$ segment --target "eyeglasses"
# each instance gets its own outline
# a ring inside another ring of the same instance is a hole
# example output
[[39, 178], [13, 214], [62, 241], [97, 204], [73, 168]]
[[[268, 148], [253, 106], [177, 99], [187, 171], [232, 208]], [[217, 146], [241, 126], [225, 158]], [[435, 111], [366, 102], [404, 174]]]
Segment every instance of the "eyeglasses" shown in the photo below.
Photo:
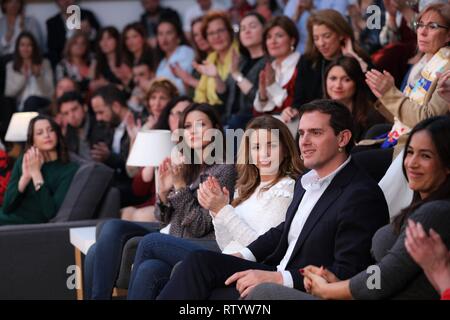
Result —
[[222, 34], [228, 31], [224, 28], [220, 28], [222, 29], [219, 29], [215, 31], [211, 31], [206, 33], [206, 36], [209, 37], [213, 37], [213, 36]]
[[415, 22], [414, 25], [415, 29], [418, 30], [424, 28], [426, 28], [430, 30], [437, 30], [440, 28], [448, 30], [449, 28], [449, 27], [442, 25], [439, 24], [435, 22], [429, 23], [425, 25], [424, 23], [419, 22]]

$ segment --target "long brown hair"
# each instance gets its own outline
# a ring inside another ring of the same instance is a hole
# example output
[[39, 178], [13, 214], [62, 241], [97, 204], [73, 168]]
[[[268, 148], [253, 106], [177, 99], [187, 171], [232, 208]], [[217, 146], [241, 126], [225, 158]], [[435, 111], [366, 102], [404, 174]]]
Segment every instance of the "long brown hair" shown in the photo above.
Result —
[[116, 28], [112, 26], [108, 26], [101, 29], [99, 32], [96, 42], [96, 54], [95, 77], [99, 78], [102, 74], [108, 67], [108, 63], [107, 59], [106, 54], [101, 51], [100, 42], [103, 36], [106, 34], [113, 38], [116, 42], [115, 55], [115, 67], [120, 67], [122, 63], [122, 53], [121, 36], [119, 32]]
[[333, 67], [337, 66], [342, 67], [347, 75], [355, 84], [355, 92], [352, 98], [352, 115], [355, 122], [363, 126], [366, 126], [370, 109], [372, 108], [375, 101], [374, 97], [371, 93], [365, 81], [365, 77], [360, 65], [356, 59], [352, 57], [340, 56], [329, 64], [325, 72], [324, 76], [323, 91], [326, 99], [331, 99], [327, 91], [327, 80], [328, 74]]
[[90, 61], [90, 44], [88, 36], [83, 32], [80, 30], [78, 30], [68, 39], [65, 45], [64, 49], [63, 54], [67, 61], [71, 63], [73, 62], [72, 59], [71, 49], [72, 47], [78, 39], [78, 38], [82, 38], [85, 43], [85, 47], [86, 49], [82, 59], [85, 64], [89, 65]]
[[236, 188], [239, 196], [232, 201], [232, 206], [235, 207], [246, 200], [249, 199], [261, 182], [259, 171], [256, 165], [250, 163], [250, 137], [251, 133], [258, 129], [269, 130], [278, 130], [279, 134], [279, 139], [284, 157], [279, 166], [277, 177], [261, 190], [265, 192], [285, 177], [289, 177], [296, 179], [302, 173], [303, 169], [300, 159], [299, 152], [293, 137], [286, 125], [278, 119], [268, 115], [263, 115], [250, 121], [247, 126], [239, 148], [237, 169], [238, 177]]
[[[221, 124], [220, 119], [215, 107], [205, 103], [194, 103], [187, 107], [184, 111], [179, 121], [179, 128], [185, 129], [185, 125], [186, 119], [188, 114], [194, 111], [199, 111], [207, 115], [210, 120], [212, 124], [212, 128], [219, 130], [223, 138], [225, 137], [223, 128]], [[183, 176], [187, 184], [191, 184], [198, 177], [204, 166], [204, 164], [196, 164], [195, 160], [196, 154], [194, 149], [190, 149], [191, 153], [188, 157], [190, 157], [192, 163], [188, 164], [183, 164], [182, 171]], [[225, 155], [225, 148], [221, 150]], [[179, 137], [184, 140], [183, 137]], [[211, 143], [214, 143], [214, 139]]]
[[39, 115], [32, 119], [31, 119], [29, 124], [26, 143], [25, 150], [26, 151], [33, 146], [34, 142], [34, 131], [35, 123], [40, 120], [47, 120], [56, 134], [57, 138], [57, 143], [56, 148], [58, 160], [64, 163], [69, 163], [70, 159], [67, 147], [60, 128], [58, 124], [50, 117], [45, 115]]
[[356, 43], [353, 30], [349, 24], [345, 19], [338, 11], [331, 9], [315, 11], [308, 19], [307, 25], [308, 35], [305, 51], [305, 56], [313, 61], [314, 66], [318, 63], [322, 55], [317, 48], [314, 43], [313, 30], [313, 26], [318, 25], [324, 25], [341, 36], [351, 39], [354, 50], [365, 62], [370, 62], [370, 58], [360, 46]]
[[23, 63], [23, 59], [20, 53], [19, 46], [20, 48], [20, 43], [23, 38], [27, 38], [30, 40], [32, 47], [32, 53], [31, 58], [33, 66], [34, 65], [41, 65], [43, 60], [39, 47], [35, 38], [31, 32], [25, 31], [20, 33], [16, 41], [14, 54], [13, 65], [13, 69], [18, 72], [21, 72], [22, 67]]
[[[450, 117], [446, 116], [440, 116], [436, 117], [432, 117], [422, 121], [414, 127], [411, 131], [404, 149], [405, 151], [403, 157], [403, 172], [407, 180], [408, 178], [404, 164], [412, 138], [417, 132], [426, 131], [429, 135], [436, 149], [440, 161], [445, 168], [450, 170]], [[394, 230], [399, 234], [408, 217], [421, 206], [428, 202], [446, 199], [450, 199], [450, 174], [448, 174], [444, 182], [426, 198], [422, 199], [417, 191], [414, 192], [413, 199], [410, 205], [402, 210], [398, 216], [393, 220]]]

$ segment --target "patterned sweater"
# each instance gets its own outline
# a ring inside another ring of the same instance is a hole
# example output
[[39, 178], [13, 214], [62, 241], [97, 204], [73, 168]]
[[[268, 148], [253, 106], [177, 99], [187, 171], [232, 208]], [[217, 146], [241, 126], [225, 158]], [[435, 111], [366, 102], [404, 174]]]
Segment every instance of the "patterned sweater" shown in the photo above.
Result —
[[[208, 210], [200, 206], [197, 199], [197, 191], [200, 183], [206, 180], [208, 176], [213, 176], [217, 178], [221, 186], [225, 186], [230, 191], [230, 195], [234, 194], [234, 189], [236, 178], [236, 173], [234, 165], [218, 164], [206, 166], [197, 179], [191, 185], [177, 191], [171, 191], [168, 196], [168, 201], [165, 205], [158, 199], [155, 209], [155, 215], [161, 222], [163, 227], [169, 228], [169, 234], [183, 238], [196, 238], [213, 239], [215, 238], [212, 220]], [[160, 231], [165, 232], [166, 228]]]

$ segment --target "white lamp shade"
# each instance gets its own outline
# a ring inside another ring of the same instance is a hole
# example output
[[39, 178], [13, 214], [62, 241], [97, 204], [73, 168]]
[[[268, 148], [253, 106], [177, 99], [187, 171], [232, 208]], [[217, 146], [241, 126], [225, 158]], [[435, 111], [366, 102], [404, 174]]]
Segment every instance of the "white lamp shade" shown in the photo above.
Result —
[[127, 161], [128, 166], [144, 167], [147, 166], [159, 166], [166, 157], [170, 157], [172, 150], [175, 145], [171, 140], [171, 132], [168, 130], [143, 130], [139, 132], [133, 145]]
[[5, 141], [14, 142], [25, 142], [27, 139], [28, 127], [31, 119], [39, 115], [37, 112], [17, 112], [19, 113], [14, 113], [10, 121], [5, 137]]

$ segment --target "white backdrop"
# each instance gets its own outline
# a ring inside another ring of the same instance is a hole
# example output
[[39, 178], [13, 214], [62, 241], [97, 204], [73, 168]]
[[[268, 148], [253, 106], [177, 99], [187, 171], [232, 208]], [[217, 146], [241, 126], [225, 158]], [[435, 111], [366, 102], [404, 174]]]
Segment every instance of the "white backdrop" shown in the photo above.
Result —
[[[93, 11], [99, 20], [102, 26], [112, 25], [115, 26], [120, 30], [128, 23], [138, 20], [143, 11], [140, 0], [90, 0], [88, 1], [80, 1], [81, 7]], [[58, 6], [52, 1], [48, 2], [36, 3], [28, 3], [26, 9], [26, 14], [37, 18], [41, 25], [44, 35], [46, 32], [45, 20], [54, 15], [58, 12]], [[161, 4], [172, 8], [178, 11], [183, 20], [183, 13], [186, 9], [195, 4], [196, 0], [161, 0]], [[231, 0], [214, 0], [228, 6]]]

